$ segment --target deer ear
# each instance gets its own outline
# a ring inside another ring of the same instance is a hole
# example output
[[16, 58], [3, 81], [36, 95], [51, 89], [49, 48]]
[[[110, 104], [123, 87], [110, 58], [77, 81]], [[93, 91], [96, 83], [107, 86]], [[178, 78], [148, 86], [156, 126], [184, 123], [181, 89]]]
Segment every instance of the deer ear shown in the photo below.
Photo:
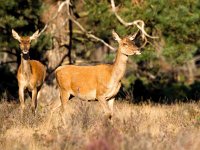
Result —
[[114, 39], [119, 42], [121, 41], [121, 39], [117, 33], [113, 30], [112, 33]]
[[37, 39], [39, 36], [39, 30], [38, 30], [30, 37], [30, 41], [33, 40]]
[[132, 41], [138, 36], [139, 36], [139, 29], [137, 32], [134, 32], [136, 33], [127, 37]]
[[14, 38], [20, 42], [20, 38], [21, 39], [17, 32], [13, 29], [12, 30], [12, 34]]

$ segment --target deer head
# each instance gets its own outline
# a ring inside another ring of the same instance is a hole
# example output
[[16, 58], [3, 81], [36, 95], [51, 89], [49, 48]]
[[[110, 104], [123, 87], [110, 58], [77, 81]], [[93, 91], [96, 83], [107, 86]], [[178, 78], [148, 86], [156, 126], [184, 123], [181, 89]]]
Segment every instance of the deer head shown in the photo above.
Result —
[[134, 44], [132, 40], [134, 39], [131, 37], [126, 37], [121, 39], [118, 34], [114, 31], [112, 31], [113, 36], [115, 40], [119, 43], [119, 50], [122, 54], [129, 55], [135, 55], [133, 54], [139, 55], [141, 54], [138, 47]]
[[28, 54], [29, 52], [31, 41], [36, 39], [39, 35], [39, 30], [38, 30], [31, 36], [19, 36], [17, 32], [16, 31], [12, 29], [12, 34], [14, 38], [20, 42], [20, 48], [22, 53], [24, 54]]

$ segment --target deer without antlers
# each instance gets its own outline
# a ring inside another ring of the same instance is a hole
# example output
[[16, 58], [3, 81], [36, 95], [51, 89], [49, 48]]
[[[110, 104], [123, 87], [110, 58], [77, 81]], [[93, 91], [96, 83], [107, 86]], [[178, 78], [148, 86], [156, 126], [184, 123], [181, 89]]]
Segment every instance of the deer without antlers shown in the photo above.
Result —
[[70, 95], [72, 95], [84, 100], [98, 100], [101, 104], [106, 112], [107, 112], [110, 119], [113, 114], [113, 109], [114, 97], [118, 92], [121, 86], [121, 80], [125, 73], [127, 60], [129, 55], [139, 55], [140, 53], [138, 47], [134, 45], [132, 37], [126, 37], [122, 39], [119, 37], [117, 33], [113, 31], [113, 35], [115, 39], [119, 44], [119, 48], [118, 49], [116, 58], [113, 64], [102, 64], [94, 66], [83, 66], [67, 65], [58, 67], [55, 72], [57, 81], [59, 88], [61, 101], [62, 109], [65, 110], [66, 103], [69, 99]]
[[31, 36], [19, 36], [17, 32], [13, 30], [12, 29], [12, 34], [15, 39], [19, 41], [20, 45], [21, 53], [21, 63], [18, 69], [17, 76], [18, 83], [19, 89], [19, 97], [22, 113], [25, 107], [24, 100], [24, 93], [27, 88], [31, 93], [32, 91], [32, 100], [31, 107], [34, 115], [37, 107], [37, 99], [38, 93], [44, 81], [46, 73], [46, 69], [44, 65], [38, 61], [36, 60], [30, 60], [29, 54], [30, 44], [32, 40], [36, 39], [39, 35], [39, 31], [37, 31]]

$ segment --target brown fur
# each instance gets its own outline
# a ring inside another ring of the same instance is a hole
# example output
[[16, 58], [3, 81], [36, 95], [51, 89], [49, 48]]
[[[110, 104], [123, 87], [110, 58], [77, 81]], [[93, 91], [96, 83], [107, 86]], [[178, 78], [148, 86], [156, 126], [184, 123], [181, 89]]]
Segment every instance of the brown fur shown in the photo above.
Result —
[[[65, 66], [62, 66], [57, 69], [56, 72], [57, 81], [60, 88], [66, 91], [69, 89], [73, 90], [74, 96], [79, 96], [79, 94], [83, 94], [84, 95], [88, 93], [93, 90], [96, 90], [97, 88], [96, 95], [97, 97], [106, 91], [106, 84], [104, 84], [105, 82], [108, 83], [111, 77], [112, 65], [106, 65], [88, 66], [81, 66], [69, 65]], [[66, 81], [66, 76], [68, 80]], [[62, 81], [64, 81], [65, 79], [65, 82]]]
[[30, 79], [26, 81], [27, 83], [27, 89], [30, 91], [34, 89], [34, 87], [40, 88], [39, 87], [42, 85], [45, 78], [45, 75], [46, 73], [44, 65], [39, 62], [40, 61], [34, 60], [29, 60], [29, 61], [31, 68], [31, 73], [29, 77], [26, 77], [25, 72], [26, 71], [23, 71], [22, 65], [21, 63], [18, 69], [17, 78], [17, 79], [20, 84], [20, 80], [21, 82], [25, 82], [21, 80], [26, 80], [28, 78]]
[[102, 105], [105, 111], [109, 111], [109, 116], [111, 117], [113, 113], [113, 109], [114, 97], [118, 92], [121, 85], [121, 80], [124, 75], [128, 58], [128, 55], [140, 54], [137, 47], [133, 43], [128, 37], [121, 39], [114, 31], [113, 35], [118, 42], [119, 46], [116, 58], [114, 63], [110, 65], [108, 64], [104, 64], [93, 66], [79, 66], [71, 65], [61, 66], [55, 71], [57, 82], [59, 87], [62, 106], [63, 110], [65, 110], [65, 106], [68, 99], [69, 99], [70, 94], [84, 100], [98, 100]]
[[32, 103], [31, 105], [33, 113], [35, 113], [37, 106], [37, 99], [38, 93], [44, 81], [46, 74], [46, 69], [44, 65], [38, 61], [34, 60], [30, 60], [29, 56], [29, 52], [31, 40], [36, 39], [38, 35], [38, 31], [37, 31], [31, 36], [24, 37], [20, 37], [13, 29], [12, 31], [13, 37], [19, 41], [20, 42], [21, 56], [21, 63], [18, 69], [17, 77], [19, 89], [19, 97], [21, 108], [22, 112], [23, 111], [25, 107], [24, 100], [24, 93], [27, 88], [31, 93], [32, 91]]

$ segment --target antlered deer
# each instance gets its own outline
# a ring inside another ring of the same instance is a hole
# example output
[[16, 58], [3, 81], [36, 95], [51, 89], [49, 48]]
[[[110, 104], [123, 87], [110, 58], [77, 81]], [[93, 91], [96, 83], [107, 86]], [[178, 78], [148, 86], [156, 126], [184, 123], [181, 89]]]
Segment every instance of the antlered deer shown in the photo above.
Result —
[[46, 73], [46, 69], [44, 65], [38, 61], [36, 60], [30, 60], [29, 54], [30, 44], [32, 40], [36, 39], [39, 35], [39, 31], [37, 31], [31, 36], [19, 36], [17, 32], [13, 30], [12, 29], [12, 34], [15, 39], [19, 41], [20, 45], [21, 53], [21, 63], [18, 69], [17, 76], [18, 83], [19, 89], [19, 97], [22, 113], [25, 107], [24, 100], [24, 93], [27, 88], [31, 93], [32, 91], [32, 100], [31, 107], [34, 115], [37, 107], [37, 96], [40, 89], [44, 81]]
[[59, 88], [61, 101], [62, 109], [65, 110], [66, 103], [71, 95], [72, 95], [84, 100], [98, 100], [102, 105], [105, 111], [109, 113], [109, 118], [111, 118], [113, 114], [113, 109], [114, 97], [118, 92], [121, 86], [121, 80], [125, 73], [128, 56], [136, 54], [137, 55], [141, 54], [138, 48], [132, 41], [134, 37], [126, 37], [122, 39], [119, 37], [117, 33], [113, 31], [113, 36], [119, 45], [116, 58], [113, 64], [102, 64], [94, 66], [83, 66], [67, 65], [58, 67], [55, 72], [57, 81]]

